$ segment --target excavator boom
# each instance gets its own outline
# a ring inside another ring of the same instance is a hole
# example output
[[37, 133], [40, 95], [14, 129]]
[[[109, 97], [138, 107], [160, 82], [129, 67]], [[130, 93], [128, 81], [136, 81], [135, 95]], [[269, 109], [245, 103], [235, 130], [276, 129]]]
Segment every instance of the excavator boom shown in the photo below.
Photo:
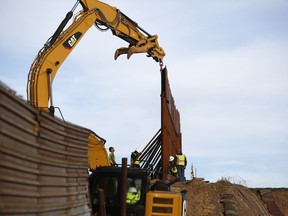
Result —
[[[52, 82], [59, 68], [90, 27], [94, 25], [102, 30], [111, 30], [113, 34], [129, 43], [128, 47], [121, 48], [117, 49], [114, 56], [115, 60], [122, 54], [127, 54], [128, 60], [133, 53], [147, 53], [147, 57], [151, 57], [157, 62], [162, 63], [165, 53], [158, 43], [158, 39], [157, 35], [151, 35], [144, 30], [136, 23], [116, 8], [97, 0], [79, 0], [75, 5], [71, 11], [67, 13], [66, 17], [61, 23], [51, 38], [50, 37], [44, 46], [39, 52], [32, 64], [28, 75], [27, 94], [28, 102], [35, 107], [40, 109], [49, 110], [53, 113], [54, 107], [52, 97]], [[71, 25], [64, 30], [65, 26], [73, 16], [73, 12], [77, 6], [79, 2], [83, 9], [75, 15]], [[48, 108], [49, 99], [50, 101], [50, 107]]]

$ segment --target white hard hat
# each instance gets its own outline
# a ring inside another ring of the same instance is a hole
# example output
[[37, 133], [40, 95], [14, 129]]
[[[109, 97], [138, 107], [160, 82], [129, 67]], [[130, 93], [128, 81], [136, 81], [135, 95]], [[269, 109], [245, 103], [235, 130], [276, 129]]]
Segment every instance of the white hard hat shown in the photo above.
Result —
[[137, 191], [135, 187], [130, 187], [128, 191], [130, 193], [137, 193]]
[[171, 162], [174, 160], [174, 156], [170, 156], [169, 159], [170, 163]]

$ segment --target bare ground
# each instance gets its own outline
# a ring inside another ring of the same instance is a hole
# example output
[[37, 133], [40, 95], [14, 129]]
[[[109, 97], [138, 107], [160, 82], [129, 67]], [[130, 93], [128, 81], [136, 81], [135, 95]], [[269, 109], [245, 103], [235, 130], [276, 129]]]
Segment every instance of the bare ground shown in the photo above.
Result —
[[196, 178], [190, 181], [180, 182], [173, 184], [172, 188], [175, 190], [187, 190], [187, 216], [267, 216], [275, 215], [280, 216], [288, 216], [288, 188], [281, 188], [265, 189], [271, 191], [269, 200], [276, 205], [273, 207], [279, 209], [276, 211], [272, 211], [263, 201], [260, 195], [260, 191], [264, 189], [251, 189], [244, 186], [230, 183], [230, 182], [222, 180], [215, 183], [209, 183], [201, 179]]

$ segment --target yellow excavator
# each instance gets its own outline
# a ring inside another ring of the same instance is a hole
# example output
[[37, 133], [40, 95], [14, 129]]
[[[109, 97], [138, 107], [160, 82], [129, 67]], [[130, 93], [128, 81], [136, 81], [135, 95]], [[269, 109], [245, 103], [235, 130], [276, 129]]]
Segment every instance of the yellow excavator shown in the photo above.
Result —
[[[112, 34], [128, 42], [128, 47], [121, 48], [117, 49], [114, 56], [115, 60], [122, 54], [127, 54], [128, 60], [133, 53], [147, 53], [147, 56], [152, 58], [161, 65], [165, 54], [163, 50], [158, 43], [158, 36], [149, 34], [135, 22], [118, 9], [102, 2], [97, 0], [78, 0], [73, 7], [68, 13], [55, 32], [47, 41], [38, 53], [31, 66], [28, 77], [27, 88], [27, 95], [28, 103], [39, 109], [46, 110], [54, 115], [55, 109], [53, 102], [52, 89], [52, 82], [59, 68], [77, 44], [83, 37], [89, 28], [94, 25], [101, 30], [111, 30]], [[91, 133], [89, 137], [88, 152], [89, 168], [94, 169], [99, 166], [109, 165], [108, 157], [103, 146], [104, 140], [95, 133]], [[73, 16], [73, 14], [79, 3], [83, 9]], [[73, 18], [71, 25], [64, 29], [67, 24]], [[100, 150], [103, 154], [98, 154]]]
[[[100, 1], [96, 0], [78, 0], [71, 10], [68, 13], [55, 32], [47, 41], [39, 52], [32, 64], [29, 72], [27, 86], [27, 95], [28, 103], [39, 109], [49, 112], [54, 115], [55, 108], [53, 104], [52, 89], [52, 82], [59, 68], [77, 44], [83, 37], [89, 28], [94, 25], [101, 30], [111, 30], [112, 34], [124, 40], [130, 44], [126, 47], [117, 49], [114, 56], [115, 60], [122, 54], [126, 54], [128, 59], [135, 53], [145, 53], [157, 62], [162, 66], [165, 53], [158, 43], [158, 35], [151, 35], [118, 9]], [[170, 191], [169, 185], [158, 183], [151, 188], [149, 184], [150, 179], [149, 174], [149, 169], [143, 169], [127, 168], [126, 182], [124, 184], [120, 176], [122, 167], [110, 167], [108, 157], [104, 146], [105, 140], [92, 131], [88, 138], [88, 161], [89, 167], [93, 172], [89, 177], [91, 202], [93, 213], [97, 213], [101, 207], [99, 204], [98, 191], [99, 188], [103, 190], [106, 197], [105, 203], [107, 215], [119, 215], [120, 203], [121, 192], [124, 186], [133, 186], [139, 190], [139, 200], [131, 205], [127, 205], [126, 215], [173, 215], [175, 216], [186, 215], [186, 205], [185, 192], [182, 193]], [[83, 9], [73, 16], [73, 14], [79, 3]], [[71, 24], [66, 28], [66, 25], [73, 19]]]
[[[38, 54], [31, 66], [28, 78], [27, 93], [29, 103], [34, 106], [41, 109], [48, 109], [48, 101], [50, 100], [49, 112], [53, 112], [53, 102], [51, 86], [54, 78], [59, 68], [73, 49], [82, 38], [89, 28], [93, 25], [99, 28], [105, 29], [110, 29], [114, 35], [128, 42], [130, 46], [123, 48], [116, 49], [115, 58], [116, 60], [120, 54], [127, 54], [128, 59], [134, 53], [145, 53], [156, 61], [161, 63], [165, 54], [163, 50], [158, 44], [157, 35], [150, 35], [135, 22], [116, 8], [102, 2], [95, 0], [82, 0], [77, 2], [70, 12], [68, 12], [65, 18], [53, 35], [45, 44]], [[64, 29], [66, 25], [73, 16], [73, 12], [79, 3], [82, 5], [83, 9], [77, 14], [74, 17], [73, 23], [65, 30]]]

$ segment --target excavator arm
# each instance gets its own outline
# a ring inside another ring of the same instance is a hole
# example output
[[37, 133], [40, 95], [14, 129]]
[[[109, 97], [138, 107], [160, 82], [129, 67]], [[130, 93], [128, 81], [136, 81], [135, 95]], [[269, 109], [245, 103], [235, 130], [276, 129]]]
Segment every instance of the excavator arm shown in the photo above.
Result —
[[[35, 107], [41, 109], [48, 110], [53, 113], [54, 109], [52, 97], [52, 82], [59, 68], [77, 44], [82, 38], [89, 28], [93, 25], [101, 29], [111, 30], [114, 35], [128, 42], [130, 46], [117, 49], [114, 56], [115, 60], [120, 56], [118, 55], [127, 54], [128, 60], [133, 53], [147, 53], [147, 57], [152, 57], [155, 61], [161, 64], [165, 54], [163, 50], [158, 44], [157, 35], [151, 35], [138, 26], [139, 25], [116, 8], [97, 0], [79, 0], [75, 5], [71, 11], [67, 13], [66, 17], [59, 26], [52, 37], [48, 39], [44, 46], [39, 52], [32, 64], [28, 75], [27, 94], [28, 102]], [[71, 25], [64, 30], [65, 26], [73, 16], [73, 12], [77, 6], [79, 2], [83, 9], [75, 15]], [[48, 108], [49, 99], [50, 101], [50, 107]]]

